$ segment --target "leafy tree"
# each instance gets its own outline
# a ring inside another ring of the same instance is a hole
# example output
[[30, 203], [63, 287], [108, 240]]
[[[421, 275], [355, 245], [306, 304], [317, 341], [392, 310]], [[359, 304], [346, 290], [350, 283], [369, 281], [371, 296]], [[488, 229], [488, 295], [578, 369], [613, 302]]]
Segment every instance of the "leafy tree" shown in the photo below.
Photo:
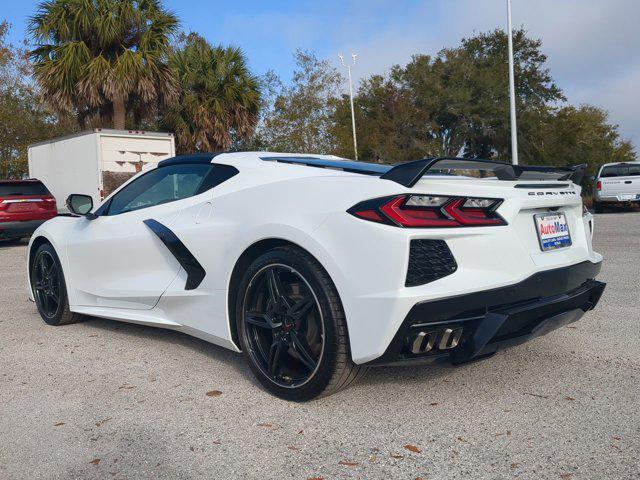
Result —
[[[506, 160], [511, 159], [507, 63], [508, 43], [506, 31], [498, 30], [462, 40], [462, 44], [459, 48], [445, 51], [445, 57], [450, 55], [453, 59], [460, 55], [464, 64], [468, 64], [470, 76], [465, 86], [471, 95], [471, 114], [464, 153], [468, 156], [488, 157], [493, 156]], [[565, 100], [563, 93], [553, 80], [545, 65], [547, 58], [541, 51], [542, 41], [528, 38], [524, 29], [514, 31], [514, 59], [516, 108], [526, 130], [527, 120], [533, 114], [545, 112], [550, 105], [554, 105]]]
[[601, 164], [614, 162], [633, 161], [636, 157], [636, 153], [632, 145], [629, 141], [621, 139], [618, 130], [618, 126], [609, 122], [607, 112], [602, 109], [588, 105], [583, 105], [579, 107], [565, 106], [535, 120], [533, 133], [522, 147], [528, 158], [542, 164], [576, 164], [587, 163], [589, 167], [589, 172], [593, 174]]
[[[444, 49], [435, 56], [417, 55], [405, 67], [395, 66], [387, 77], [375, 75], [362, 81], [355, 99], [359, 143], [363, 160], [395, 162], [435, 155], [459, 155], [508, 160], [510, 156], [510, 137], [506, 34], [498, 30], [463, 40], [458, 47]], [[605, 162], [634, 159], [635, 153], [630, 143], [620, 139], [616, 126], [608, 122], [606, 112], [591, 106], [570, 107], [545, 66], [546, 58], [541, 52], [541, 41], [527, 38], [523, 30], [517, 30], [514, 36], [519, 148], [520, 162], [534, 164], [571, 164], [589, 162], [591, 170]], [[351, 130], [348, 97], [342, 97], [334, 112], [334, 135], [338, 142], [336, 151], [342, 155], [349, 154], [351, 147]]]
[[126, 115], [136, 104], [140, 108], [153, 106], [157, 102], [175, 98], [177, 86], [173, 75], [166, 62], [170, 38], [177, 28], [178, 20], [173, 14], [163, 8], [159, 0], [49, 0], [39, 4], [37, 12], [30, 20], [29, 29], [32, 39], [38, 46], [30, 53], [35, 63], [34, 72], [46, 101], [59, 112], [72, 112], [82, 126], [95, 118], [118, 129], [125, 129]]
[[[507, 57], [507, 37], [502, 30], [495, 31], [463, 40], [459, 47], [442, 49], [436, 56], [415, 55], [406, 67], [395, 65], [386, 81], [374, 76], [362, 83], [356, 102], [363, 118], [360, 123], [368, 124], [367, 117], [377, 118], [379, 113], [373, 113], [383, 99], [375, 97], [384, 92], [388, 98], [395, 98], [394, 107], [384, 112], [383, 123], [395, 124], [395, 143], [403, 148], [394, 157], [401, 160], [429, 155], [457, 155], [508, 158], [510, 154], [508, 79], [505, 61]], [[541, 42], [527, 38], [523, 29], [514, 33], [517, 102], [519, 115], [545, 110], [548, 104], [561, 101], [565, 98], [544, 67], [546, 57], [540, 52]], [[389, 132], [378, 132], [375, 123], [361, 132], [362, 142], [367, 142], [366, 136], [377, 135], [387, 145]], [[384, 83], [384, 90], [379, 89]]]
[[[408, 92], [399, 88], [396, 83], [379, 75], [374, 75], [361, 82], [354, 102], [359, 154], [362, 159], [384, 163], [412, 160], [424, 156], [424, 152], [437, 150], [432, 139], [426, 136], [416, 134], [416, 119], [419, 115]], [[350, 104], [348, 96], [344, 95], [337, 105], [333, 119], [334, 123], [331, 131], [337, 142], [336, 154], [348, 158], [353, 155], [353, 145]]]
[[218, 46], [213, 48], [203, 37], [193, 33], [182, 38], [182, 44], [170, 56], [170, 66], [179, 83], [179, 93], [176, 100], [168, 106], [161, 119], [161, 127], [176, 132], [178, 151], [185, 152], [198, 150], [203, 151], [217, 151], [229, 149], [235, 140], [250, 137], [257, 122], [258, 109], [260, 105], [260, 92], [258, 78], [251, 74], [246, 64], [245, 56], [239, 48]]
[[272, 108], [264, 118], [264, 122], [258, 133], [264, 145], [273, 150], [307, 153], [332, 153], [337, 147], [334, 135], [332, 134], [333, 120], [339, 90], [343, 81], [342, 76], [325, 60], [319, 60], [314, 53], [298, 50], [295, 55], [296, 67], [291, 84], [283, 87], [276, 96]]
[[54, 115], [39, 103], [37, 90], [29, 79], [31, 68], [26, 49], [9, 44], [6, 40], [6, 35], [10, 25], [6, 22], [0, 22], [0, 178], [22, 178], [28, 174], [27, 157], [27, 146], [35, 142], [70, 132], [73, 127], [71, 119]]
[[263, 75], [257, 78], [260, 92], [260, 101], [258, 111], [257, 120], [253, 135], [247, 137], [235, 138], [230, 150], [239, 151], [254, 151], [267, 150], [271, 149], [268, 140], [265, 136], [268, 132], [265, 130], [267, 121], [275, 116], [275, 102], [278, 96], [283, 89], [283, 84], [280, 78], [273, 70], [269, 70]]

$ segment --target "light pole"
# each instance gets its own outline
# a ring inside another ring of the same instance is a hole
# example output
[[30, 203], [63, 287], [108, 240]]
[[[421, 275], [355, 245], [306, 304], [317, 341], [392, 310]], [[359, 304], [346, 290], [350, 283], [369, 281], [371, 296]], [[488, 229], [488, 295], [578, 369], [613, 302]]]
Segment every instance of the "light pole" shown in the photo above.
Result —
[[[349, 88], [350, 100], [352, 122], [353, 136], [354, 150], [355, 160], [358, 161], [357, 142], [356, 133], [355, 118], [353, 98], [352, 80], [351, 69], [351, 65], [346, 65], [342, 54], [338, 54], [342, 65], [348, 69]], [[353, 65], [355, 65], [357, 56], [356, 54], [352, 54]]]
[[514, 75], [513, 39], [512, 32], [512, 17], [511, 0], [507, 0], [508, 28], [508, 42], [509, 64], [510, 103], [510, 119], [511, 137], [512, 163], [518, 166], [517, 128], [516, 119], [515, 86]]

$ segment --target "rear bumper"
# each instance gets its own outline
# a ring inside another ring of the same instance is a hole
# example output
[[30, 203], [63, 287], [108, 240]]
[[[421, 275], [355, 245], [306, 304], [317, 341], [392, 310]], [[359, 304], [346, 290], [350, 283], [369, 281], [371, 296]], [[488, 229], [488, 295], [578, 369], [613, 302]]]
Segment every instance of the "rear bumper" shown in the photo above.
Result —
[[440, 361], [462, 363], [495, 353], [499, 349], [522, 343], [579, 319], [597, 304], [606, 284], [594, 280], [602, 265], [587, 261], [572, 266], [540, 272], [519, 283], [510, 286], [442, 299], [417, 303], [409, 312], [384, 354], [368, 364], [379, 365], [395, 363], [426, 363]]
[[621, 203], [640, 202], [640, 194], [638, 194], [634, 197], [628, 198], [621, 196], [597, 196], [596, 201], [604, 203]]
[[39, 220], [20, 221], [12, 222], [0, 222], [0, 239], [4, 239], [17, 238], [31, 236], [36, 229], [43, 223], [49, 219], [41, 219]]

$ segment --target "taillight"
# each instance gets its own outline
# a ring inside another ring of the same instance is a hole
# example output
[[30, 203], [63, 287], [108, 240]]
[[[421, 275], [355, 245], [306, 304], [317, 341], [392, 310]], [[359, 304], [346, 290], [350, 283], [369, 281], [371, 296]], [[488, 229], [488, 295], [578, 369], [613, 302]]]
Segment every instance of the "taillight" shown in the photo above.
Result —
[[349, 209], [348, 213], [365, 220], [408, 228], [429, 228], [507, 225], [506, 221], [496, 212], [497, 207], [502, 203], [501, 199], [478, 198], [472, 197], [455, 197], [435, 195], [399, 195], [391, 197], [387, 197], [361, 202]]
[[43, 199], [44, 207], [47, 210], [57, 211], [57, 206], [56, 201], [54, 197], [44, 197]]
[[596, 186], [596, 187], [599, 192], [602, 188], [602, 182], [599, 180], [598, 179]]

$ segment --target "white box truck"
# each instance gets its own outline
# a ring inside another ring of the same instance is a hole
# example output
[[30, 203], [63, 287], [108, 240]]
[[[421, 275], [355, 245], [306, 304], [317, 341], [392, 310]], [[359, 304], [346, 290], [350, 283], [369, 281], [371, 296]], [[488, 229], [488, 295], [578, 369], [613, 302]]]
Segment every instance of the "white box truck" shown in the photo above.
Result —
[[91, 195], [95, 206], [124, 182], [148, 165], [156, 165], [159, 161], [175, 156], [174, 134], [154, 132], [96, 129], [54, 139], [28, 146], [29, 176], [42, 181], [56, 199], [60, 210], [66, 210], [65, 202], [69, 194], [78, 193]]

